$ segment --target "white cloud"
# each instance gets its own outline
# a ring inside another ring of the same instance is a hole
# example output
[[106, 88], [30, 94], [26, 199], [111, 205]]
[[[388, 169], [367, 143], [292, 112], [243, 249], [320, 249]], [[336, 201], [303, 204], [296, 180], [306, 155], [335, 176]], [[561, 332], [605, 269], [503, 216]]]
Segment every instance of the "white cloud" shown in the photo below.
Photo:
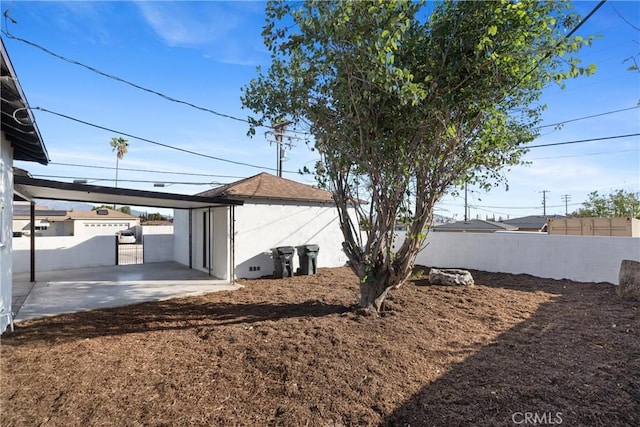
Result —
[[138, 2], [137, 5], [148, 25], [170, 46], [198, 46], [218, 41], [239, 25], [239, 17], [233, 13], [229, 13], [230, 8], [224, 8], [214, 3], [208, 2], [189, 2], [188, 4], [180, 2]]

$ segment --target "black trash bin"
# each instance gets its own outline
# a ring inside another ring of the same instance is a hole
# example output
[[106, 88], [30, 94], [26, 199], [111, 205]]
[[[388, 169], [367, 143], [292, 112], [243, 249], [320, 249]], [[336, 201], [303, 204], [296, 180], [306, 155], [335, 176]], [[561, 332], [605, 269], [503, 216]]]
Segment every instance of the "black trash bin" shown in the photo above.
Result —
[[274, 272], [274, 277], [277, 278], [291, 277], [293, 273], [292, 261], [295, 249], [290, 246], [283, 246], [281, 247], [273, 248], [272, 251], [273, 258], [275, 271]]
[[309, 244], [305, 245], [297, 246], [297, 249], [299, 257], [300, 270], [300, 274], [305, 275], [312, 275], [316, 274], [317, 270], [317, 255], [319, 251], [319, 246], [314, 244]]

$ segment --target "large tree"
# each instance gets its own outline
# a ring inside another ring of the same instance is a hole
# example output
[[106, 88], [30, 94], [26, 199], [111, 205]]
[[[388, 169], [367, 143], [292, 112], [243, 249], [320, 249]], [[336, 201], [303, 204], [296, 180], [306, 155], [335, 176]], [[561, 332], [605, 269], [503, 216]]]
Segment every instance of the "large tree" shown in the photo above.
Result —
[[[302, 3], [270, 2], [266, 9], [267, 21], [262, 35], [271, 54], [272, 65], [244, 88], [242, 103], [255, 112], [250, 133], [258, 126], [286, 121], [305, 124], [322, 159], [316, 166], [317, 180], [333, 192], [344, 237], [344, 251], [360, 281], [360, 306], [379, 311], [389, 290], [402, 284], [410, 276], [414, 261], [426, 237], [425, 229], [432, 219], [434, 205], [448, 190], [464, 181], [488, 187], [502, 179], [501, 168], [519, 163], [524, 144], [532, 140], [542, 107], [536, 103], [545, 85], [594, 70], [578, 68], [578, 60], [570, 56], [590, 40], [564, 36], [579, 21], [565, 2], [503, 2], [447, 1], [434, 4], [388, 0], [360, 2], [310, 1]], [[400, 220], [409, 225], [406, 239], [396, 251], [392, 250], [395, 223]]]

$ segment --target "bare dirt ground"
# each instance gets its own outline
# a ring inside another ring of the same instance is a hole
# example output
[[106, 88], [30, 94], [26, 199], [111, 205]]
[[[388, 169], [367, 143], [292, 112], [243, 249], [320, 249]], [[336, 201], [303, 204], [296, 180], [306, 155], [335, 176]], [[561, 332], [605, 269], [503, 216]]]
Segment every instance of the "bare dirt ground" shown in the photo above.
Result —
[[383, 316], [361, 316], [352, 309], [358, 297], [357, 280], [347, 268], [321, 269], [316, 276], [242, 281], [243, 290], [61, 316], [18, 324], [17, 332], [4, 334], [1, 341], [0, 420], [1, 426], [179, 426], [183, 425], [240, 426], [502, 426], [525, 425], [525, 417], [539, 425], [596, 426], [640, 426], [640, 303], [619, 300], [612, 285], [549, 280], [523, 275], [494, 274], [472, 271], [477, 285], [463, 289], [430, 285], [424, 280], [416, 280], [392, 292]]

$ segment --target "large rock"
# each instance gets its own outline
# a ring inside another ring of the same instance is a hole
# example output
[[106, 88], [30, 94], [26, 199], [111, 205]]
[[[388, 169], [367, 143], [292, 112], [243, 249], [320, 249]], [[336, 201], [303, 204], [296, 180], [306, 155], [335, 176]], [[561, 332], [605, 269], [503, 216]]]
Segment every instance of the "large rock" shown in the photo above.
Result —
[[621, 264], [619, 275], [619, 283], [617, 290], [618, 295], [623, 298], [634, 299], [640, 301], [640, 262], [632, 260], [623, 260]]
[[455, 286], [469, 286], [474, 284], [473, 277], [469, 271], [458, 269], [441, 269], [431, 268], [429, 275], [429, 281], [431, 284], [435, 284]]

